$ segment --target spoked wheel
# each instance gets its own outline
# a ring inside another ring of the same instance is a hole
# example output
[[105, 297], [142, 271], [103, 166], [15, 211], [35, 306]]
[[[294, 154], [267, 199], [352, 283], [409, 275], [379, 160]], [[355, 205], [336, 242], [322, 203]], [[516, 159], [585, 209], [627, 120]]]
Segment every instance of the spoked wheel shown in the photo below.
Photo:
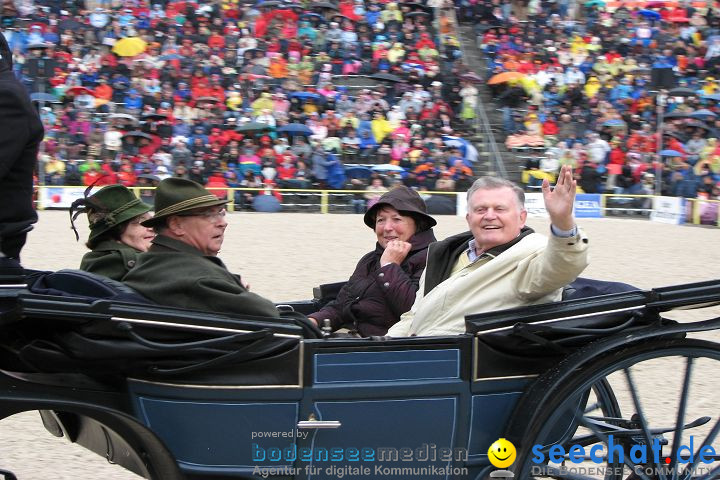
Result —
[[[720, 348], [717, 344], [698, 340], [670, 339], [649, 341], [618, 350], [590, 362], [568, 376], [557, 370], [541, 378], [529, 392], [525, 406], [534, 412], [516, 439], [522, 444], [513, 469], [519, 479], [692, 480], [720, 479], [720, 443], [717, 439], [720, 428]], [[522, 402], [517, 409], [522, 411]]]

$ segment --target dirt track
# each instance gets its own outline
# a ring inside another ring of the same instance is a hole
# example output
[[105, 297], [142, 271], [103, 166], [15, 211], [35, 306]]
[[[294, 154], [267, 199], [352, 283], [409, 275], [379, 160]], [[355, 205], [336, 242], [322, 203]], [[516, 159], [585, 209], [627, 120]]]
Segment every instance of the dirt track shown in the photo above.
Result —
[[[232, 271], [241, 273], [254, 291], [277, 302], [311, 297], [314, 285], [346, 279], [359, 258], [373, 247], [374, 236], [357, 215], [234, 214], [229, 217], [230, 224], [221, 256]], [[612, 220], [598, 219], [579, 222], [590, 235], [592, 252], [591, 264], [583, 276], [594, 278], [627, 282], [645, 288], [720, 278], [720, 229], [665, 225], [638, 220]], [[15, 416], [0, 423], [0, 467], [14, 471], [20, 479], [97, 479], [114, 480], [139, 478], [76, 446], [51, 436], [42, 428], [37, 413], [31, 412]], [[42, 269], [76, 268], [84, 251], [82, 243], [76, 243], [69, 225], [67, 212], [44, 212], [23, 253], [24, 262], [28, 267]], [[435, 235], [440, 239], [465, 229], [464, 218], [440, 217]], [[679, 317], [696, 319], [720, 315], [720, 307]], [[545, 233], [548, 228], [544, 221], [531, 220], [530, 225]], [[720, 389], [716, 385], [717, 371], [709, 373], [716, 400]], [[712, 416], [718, 417], [717, 404], [708, 398], [705, 403], [714, 404]], [[645, 405], [648, 410], [661, 407], [662, 399], [658, 398], [655, 405]], [[720, 342], [720, 333], [705, 336]], [[81, 238], [87, 238], [86, 230], [80, 230]]]

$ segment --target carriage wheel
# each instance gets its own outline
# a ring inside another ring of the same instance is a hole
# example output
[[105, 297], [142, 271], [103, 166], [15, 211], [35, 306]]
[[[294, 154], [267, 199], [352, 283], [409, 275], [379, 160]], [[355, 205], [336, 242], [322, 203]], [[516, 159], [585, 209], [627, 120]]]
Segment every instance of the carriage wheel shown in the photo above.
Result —
[[[607, 354], [572, 372], [569, 377], [556, 370], [537, 381], [543, 387], [528, 394], [542, 400], [519, 437], [523, 446], [513, 467], [519, 479], [628, 480], [659, 480], [720, 479], [720, 418], [719, 394], [720, 345], [700, 340], [665, 339], [636, 344]], [[593, 409], [593, 395], [602, 403], [609, 393], [617, 399], [618, 410], [605, 408]], [[610, 445], [613, 452], [612, 458], [608, 454]]]

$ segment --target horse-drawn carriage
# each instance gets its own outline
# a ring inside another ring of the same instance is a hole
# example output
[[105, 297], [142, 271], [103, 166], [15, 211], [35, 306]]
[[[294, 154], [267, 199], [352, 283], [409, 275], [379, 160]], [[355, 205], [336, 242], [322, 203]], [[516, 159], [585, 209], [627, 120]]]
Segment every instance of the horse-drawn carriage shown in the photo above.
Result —
[[[717, 386], [720, 344], [688, 338], [688, 334], [720, 329], [720, 318], [680, 323], [663, 318], [663, 312], [680, 308], [695, 308], [720, 301], [720, 281], [641, 291], [630, 291], [467, 317], [467, 334], [457, 336], [391, 339], [335, 337], [291, 314], [281, 321], [188, 311], [149, 304], [122, 287], [78, 271], [62, 271], [27, 279], [6, 277], [0, 292], [0, 404], [2, 418], [27, 410], [40, 410], [45, 429], [149, 479], [273, 478], [278, 479], [381, 478], [486, 478], [497, 469], [488, 454], [490, 446], [502, 436], [514, 444], [517, 454], [502, 464], [518, 478], [615, 479], [657, 479], [720, 478], [716, 438], [720, 428]], [[284, 309], [310, 313], [328, 298], [320, 288], [313, 301], [291, 302]]]

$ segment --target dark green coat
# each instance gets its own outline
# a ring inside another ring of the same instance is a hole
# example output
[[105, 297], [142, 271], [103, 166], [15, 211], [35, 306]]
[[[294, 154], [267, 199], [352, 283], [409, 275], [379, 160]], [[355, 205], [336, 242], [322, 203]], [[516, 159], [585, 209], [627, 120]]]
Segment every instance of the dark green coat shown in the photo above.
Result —
[[250, 292], [242, 286], [239, 275], [231, 274], [219, 258], [212, 256], [205, 256], [200, 251], [185, 243], [162, 235], [157, 235], [149, 251], [140, 255], [137, 264], [123, 279], [124, 283], [156, 303], [170, 306], [197, 310], [270, 317], [279, 317], [279, 313], [272, 302], [256, 294]]
[[125, 244], [112, 240], [107, 240], [102, 242], [94, 249], [84, 255], [81, 262], [80, 269], [86, 271], [113, 279], [119, 281], [136, 265], [138, 258], [141, 252]]

